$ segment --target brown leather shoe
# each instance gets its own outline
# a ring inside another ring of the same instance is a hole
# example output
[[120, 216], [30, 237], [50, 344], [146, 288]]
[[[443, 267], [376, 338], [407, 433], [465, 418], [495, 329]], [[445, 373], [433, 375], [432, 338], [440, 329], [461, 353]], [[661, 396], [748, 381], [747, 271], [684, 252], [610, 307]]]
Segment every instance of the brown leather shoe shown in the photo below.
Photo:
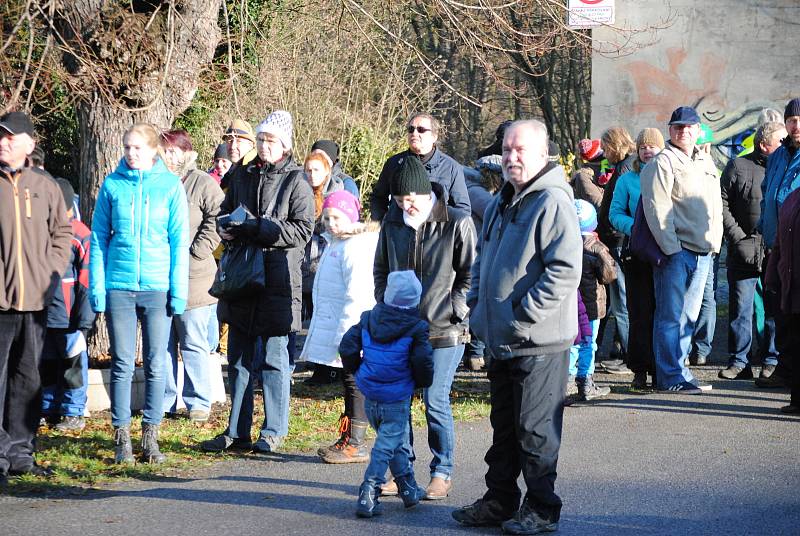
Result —
[[398, 488], [396, 483], [393, 478], [389, 478], [387, 482], [380, 486], [381, 492], [381, 496], [398, 496]]
[[452, 487], [452, 480], [445, 480], [440, 477], [432, 477], [428, 486], [426, 489], [425, 500], [441, 500], [447, 498], [448, 494]]

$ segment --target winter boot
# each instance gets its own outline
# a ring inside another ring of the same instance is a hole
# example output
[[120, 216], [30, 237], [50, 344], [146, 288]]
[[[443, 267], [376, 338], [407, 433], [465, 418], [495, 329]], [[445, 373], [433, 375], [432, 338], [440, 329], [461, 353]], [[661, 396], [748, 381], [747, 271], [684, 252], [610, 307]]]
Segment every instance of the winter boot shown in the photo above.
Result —
[[398, 494], [402, 500], [405, 508], [411, 508], [417, 505], [420, 501], [426, 495], [426, 491], [418, 486], [415, 480], [413, 473], [409, 474], [410, 475], [395, 478], [398, 490]]
[[369, 461], [369, 453], [366, 446], [365, 437], [368, 424], [365, 422], [353, 421], [346, 417], [349, 430], [344, 430], [339, 440], [332, 446], [322, 450], [320, 456], [325, 463], [335, 464], [356, 463], [365, 463]]
[[339, 382], [341, 369], [319, 364], [314, 364], [314, 370], [311, 377], [305, 380], [304, 384], [306, 385], [315, 386], [328, 385]]
[[587, 401], [604, 397], [610, 394], [611, 390], [607, 387], [598, 387], [593, 381], [592, 375], [589, 375], [583, 378], [577, 376], [576, 381], [578, 388], [578, 400]]
[[160, 452], [158, 444], [158, 434], [159, 426], [150, 424], [142, 423], [142, 438], [141, 442], [142, 460], [145, 463], [159, 464], [164, 462], [166, 460], [166, 456]]
[[379, 493], [373, 485], [368, 482], [364, 482], [360, 487], [359, 492], [358, 503], [356, 511], [356, 516], [363, 518], [369, 518], [382, 513], [382, 506], [378, 499]]
[[115, 463], [117, 464], [134, 463], [135, 461], [132, 450], [129, 426], [114, 427], [115, 457]]

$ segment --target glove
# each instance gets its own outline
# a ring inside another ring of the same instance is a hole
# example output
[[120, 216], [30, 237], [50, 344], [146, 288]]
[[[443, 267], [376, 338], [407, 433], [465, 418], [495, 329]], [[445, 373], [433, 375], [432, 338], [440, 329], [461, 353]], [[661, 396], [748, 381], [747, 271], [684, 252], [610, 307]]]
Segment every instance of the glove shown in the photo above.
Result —
[[239, 238], [250, 238], [254, 237], [258, 234], [260, 227], [259, 219], [252, 218], [241, 222], [231, 222], [226, 229], [227, 232]]

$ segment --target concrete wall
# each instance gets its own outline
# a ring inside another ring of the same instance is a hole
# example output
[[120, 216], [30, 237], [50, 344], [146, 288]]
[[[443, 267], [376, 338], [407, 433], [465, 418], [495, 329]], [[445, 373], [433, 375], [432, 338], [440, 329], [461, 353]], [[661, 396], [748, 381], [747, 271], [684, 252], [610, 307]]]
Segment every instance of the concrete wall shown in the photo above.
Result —
[[[592, 137], [598, 137], [608, 126], [623, 125], [635, 137], [642, 127], [657, 127], [666, 132], [666, 123], [672, 110], [681, 105], [693, 105], [716, 134], [715, 158], [719, 161], [727, 159], [728, 147], [733, 146], [752, 130], [760, 111], [768, 105], [782, 112], [788, 99], [800, 95], [800, 3], [796, 0], [674, 0], [670, 2], [617, 0], [616, 22], [618, 27], [641, 28], [671, 18], [671, 26], [654, 34], [654, 42], [626, 56], [607, 57], [595, 52], [592, 67]], [[596, 47], [603, 47], [605, 42], [620, 39], [608, 29], [597, 29], [593, 34]]]

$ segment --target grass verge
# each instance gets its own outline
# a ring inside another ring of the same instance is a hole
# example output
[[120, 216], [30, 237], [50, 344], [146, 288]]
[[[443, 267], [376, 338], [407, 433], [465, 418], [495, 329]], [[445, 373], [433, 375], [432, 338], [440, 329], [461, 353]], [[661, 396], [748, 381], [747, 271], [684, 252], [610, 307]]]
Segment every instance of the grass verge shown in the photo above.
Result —
[[[27, 494], [61, 495], [82, 494], [91, 489], [126, 479], [157, 480], [161, 478], [180, 478], [220, 460], [226, 459], [237, 454], [208, 454], [196, 448], [199, 442], [213, 437], [226, 429], [229, 405], [216, 404], [213, 409], [210, 420], [202, 424], [194, 424], [184, 417], [164, 420], [161, 425], [159, 442], [161, 449], [167, 456], [167, 462], [157, 466], [140, 463], [129, 466], [113, 465], [114, 446], [109, 412], [98, 412], [86, 420], [86, 428], [79, 434], [60, 433], [52, 429], [41, 428], [37, 441], [37, 463], [53, 470], [53, 475], [47, 479], [27, 476], [10, 479], [9, 484], [1, 493], [14, 495]], [[304, 376], [296, 375], [291, 398], [289, 432], [282, 449], [287, 452], [313, 452], [320, 446], [332, 443], [338, 436], [337, 423], [343, 408], [342, 388], [340, 384], [311, 388], [302, 383]], [[473, 420], [489, 416], [488, 381], [484, 374], [458, 371], [451, 393], [453, 415], [456, 422]], [[415, 427], [424, 426], [424, 405], [419, 395], [412, 402], [412, 420]], [[256, 439], [263, 419], [261, 395], [257, 393], [252, 437]], [[135, 453], [138, 449], [141, 426], [141, 416], [134, 416], [131, 427]], [[374, 437], [370, 430], [369, 439]]]

